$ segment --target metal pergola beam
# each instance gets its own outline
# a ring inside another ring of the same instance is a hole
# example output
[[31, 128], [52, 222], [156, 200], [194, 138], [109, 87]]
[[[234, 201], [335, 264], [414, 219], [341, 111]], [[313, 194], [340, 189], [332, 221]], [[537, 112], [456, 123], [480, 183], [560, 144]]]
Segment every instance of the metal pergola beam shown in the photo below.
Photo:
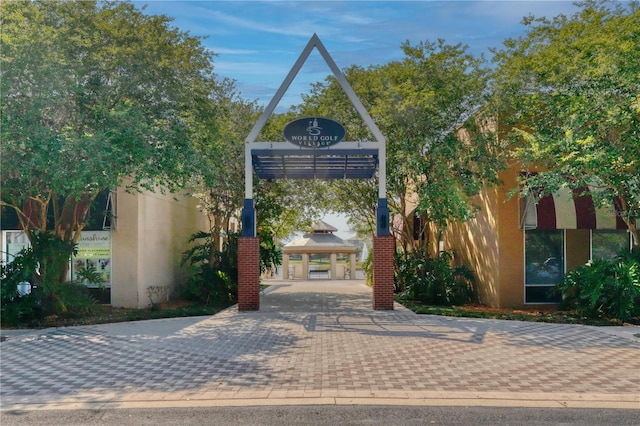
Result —
[[260, 179], [275, 179], [279, 178], [296, 179], [367, 179], [373, 177], [378, 163], [378, 149], [311, 149], [281, 148], [277, 149], [251, 149], [253, 168]]

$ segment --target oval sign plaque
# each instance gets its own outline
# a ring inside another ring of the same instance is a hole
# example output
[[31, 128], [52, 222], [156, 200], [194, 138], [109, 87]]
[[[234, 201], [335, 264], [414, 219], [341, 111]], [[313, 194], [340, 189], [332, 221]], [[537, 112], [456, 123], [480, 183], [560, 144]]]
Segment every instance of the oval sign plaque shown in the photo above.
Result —
[[320, 117], [305, 117], [289, 122], [284, 129], [284, 136], [287, 141], [298, 146], [305, 148], [319, 148], [332, 146], [342, 141], [346, 134], [346, 130], [343, 125], [336, 121], [331, 119]]

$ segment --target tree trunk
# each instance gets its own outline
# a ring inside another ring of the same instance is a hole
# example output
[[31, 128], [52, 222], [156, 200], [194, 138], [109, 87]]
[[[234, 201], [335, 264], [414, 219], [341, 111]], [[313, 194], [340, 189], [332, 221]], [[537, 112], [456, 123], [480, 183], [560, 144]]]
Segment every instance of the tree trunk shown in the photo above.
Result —
[[628, 200], [633, 200], [634, 195], [628, 190], [614, 200], [614, 204], [616, 205], [616, 213], [621, 215], [623, 221], [632, 235], [632, 242], [635, 248], [640, 247], [639, 231], [636, 225], [636, 219], [630, 212], [635, 209], [633, 205], [638, 203], [629, 203]]
[[209, 267], [213, 268], [217, 267], [219, 263], [219, 259], [218, 255], [222, 223], [222, 218], [218, 215], [213, 215], [213, 222], [211, 230], [211, 246], [208, 263]]
[[[86, 225], [86, 217], [96, 196], [92, 193], [82, 195], [79, 200], [72, 196], [68, 196], [63, 203], [62, 207], [59, 206], [57, 195], [51, 192], [44, 198], [30, 198], [22, 208], [14, 207], [21, 225], [27, 236], [40, 264], [39, 273], [34, 278], [36, 284], [42, 286], [44, 294], [56, 293], [56, 288], [67, 280], [69, 268], [69, 262], [82, 230]], [[47, 213], [50, 208], [53, 208], [54, 226], [52, 230], [48, 230]]]
[[629, 230], [632, 235], [632, 242], [635, 249], [640, 249], [640, 238], [638, 229], [636, 225], [635, 220], [631, 219], [633, 220], [625, 221], [627, 225]]

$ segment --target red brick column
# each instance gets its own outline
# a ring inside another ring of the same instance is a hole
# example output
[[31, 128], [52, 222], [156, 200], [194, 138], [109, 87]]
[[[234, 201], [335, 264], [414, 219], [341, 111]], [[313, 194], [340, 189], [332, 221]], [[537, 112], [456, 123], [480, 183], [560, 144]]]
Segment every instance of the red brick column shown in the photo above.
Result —
[[255, 237], [240, 237], [238, 240], [238, 311], [244, 311], [259, 310], [259, 296], [260, 292], [259, 281], [260, 276], [259, 255], [259, 238]]
[[381, 237], [375, 236], [373, 242], [373, 310], [393, 310], [394, 302], [394, 267], [395, 245], [395, 238], [392, 236], [383, 236]]

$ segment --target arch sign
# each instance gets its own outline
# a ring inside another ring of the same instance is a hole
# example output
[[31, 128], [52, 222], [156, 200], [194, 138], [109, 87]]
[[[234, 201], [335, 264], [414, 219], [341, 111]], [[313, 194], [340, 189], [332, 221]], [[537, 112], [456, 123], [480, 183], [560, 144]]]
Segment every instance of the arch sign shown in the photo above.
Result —
[[[374, 280], [373, 309], [393, 309], [393, 262], [395, 250], [395, 241], [389, 230], [389, 213], [386, 195], [386, 140], [316, 34], [314, 34], [276, 93], [246, 138], [245, 151], [245, 198], [241, 216], [242, 228], [238, 249], [238, 306], [239, 310], [259, 310], [259, 242], [256, 235], [255, 204], [253, 198], [253, 172], [261, 179], [365, 179], [372, 178], [377, 167], [378, 179], [377, 231], [374, 240]], [[332, 119], [318, 116], [302, 117], [289, 122], [283, 129], [284, 143], [272, 142], [256, 142], [257, 137], [314, 48], [319, 52], [350, 101], [375, 138], [375, 142], [345, 141], [346, 129], [342, 124]]]

